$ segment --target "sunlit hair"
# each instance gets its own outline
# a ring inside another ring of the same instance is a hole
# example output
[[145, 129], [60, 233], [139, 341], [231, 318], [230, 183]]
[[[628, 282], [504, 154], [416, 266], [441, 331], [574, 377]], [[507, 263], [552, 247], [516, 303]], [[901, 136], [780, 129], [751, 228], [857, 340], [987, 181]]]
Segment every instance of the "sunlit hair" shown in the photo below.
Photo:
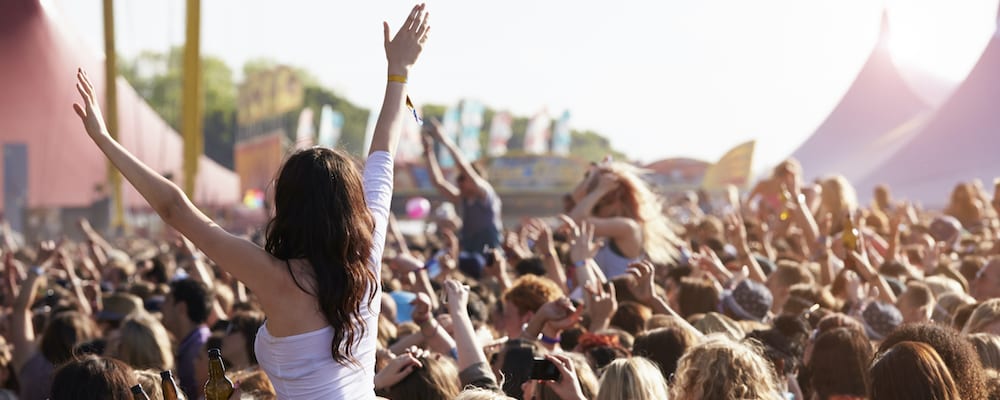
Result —
[[748, 344], [731, 341], [723, 336], [711, 335], [706, 341], [693, 347], [680, 359], [671, 392], [671, 398], [684, 399], [718, 400], [731, 399], [769, 399], [780, 393], [775, 372], [769, 361], [762, 356], [759, 350]]
[[772, 172], [772, 178], [780, 179], [786, 175], [784, 174], [793, 173], [800, 178], [802, 175], [802, 168], [800, 163], [794, 158], [788, 158], [775, 166]]
[[514, 400], [514, 399], [503, 394], [494, 391], [481, 388], [469, 387], [461, 392], [454, 400]]
[[[138, 383], [131, 368], [121, 361], [110, 358], [89, 355], [68, 362], [60, 367], [54, 374], [50, 400], [133, 400], [130, 388]], [[25, 382], [29, 384], [38, 382]]]
[[665, 381], [656, 365], [643, 357], [630, 357], [614, 361], [605, 368], [600, 381], [600, 389], [595, 399], [600, 400], [627, 399], [642, 400], [659, 400], [668, 398], [668, 389]]
[[847, 213], [852, 213], [858, 208], [858, 202], [856, 193], [854, 188], [848, 180], [842, 175], [833, 175], [822, 180], [821, 184], [822, 188], [821, 200], [819, 209], [818, 216], [822, 216], [828, 213], [832, 213], [835, 226], [841, 226], [841, 222]]
[[[616, 176], [620, 185], [617, 190], [607, 194], [596, 204], [595, 209], [619, 201], [623, 205], [622, 210], [624, 217], [634, 220], [641, 225], [643, 236], [642, 247], [645, 255], [656, 264], [669, 264], [680, 256], [676, 245], [679, 241], [663, 211], [662, 200], [652, 192], [649, 186], [641, 177], [643, 171], [629, 164], [618, 162], [609, 162], [598, 165], [590, 175], [596, 177], [608, 172]], [[591, 179], [587, 189], [588, 193], [596, 189], [598, 179]]]
[[543, 305], [548, 302], [558, 299], [562, 296], [562, 289], [554, 282], [547, 278], [529, 274], [517, 279], [509, 289], [503, 294], [502, 299], [511, 303], [518, 309], [518, 315], [522, 316], [529, 312], [535, 312]]
[[231, 374], [227, 373], [227, 375], [233, 382], [239, 382], [239, 387], [245, 398], [251, 398], [257, 400], [276, 400], [277, 396], [272, 383], [266, 373], [260, 369], [252, 368], [247, 370], [237, 371]]
[[884, 353], [895, 344], [907, 341], [915, 341], [928, 344], [935, 350], [945, 364], [955, 381], [963, 399], [983, 399], [987, 397], [986, 380], [984, 372], [974, 347], [955, 330], [947, 327], [931, 323], [903, 324], [886, 338], [879, 346], [879, 354]]
[[150, 400], [163, 400], [161, 385], [162, 380], [158, 371], [154, 370], [134, 370], [133, 376], [134, 375], [139, 385], [141, 385], [143, 389], [147, 394]]
[[[296, 284], [304, 291], [316, 296], [320, 310], [334, 330], [330, 353], [337, 363], [356, 362], [353, 353], [366, 328], [360, 310], [362, 304], [370, 304], [374, 299], [377, 280], [370, 259], [374, 228], [374, 219], [365, 201], [361, 175], [354, 160], [341, 151], [322, 147], [314, 147], [296, 152], [283, 164], [275, 185], [274, 195], [275, 215], [268, 223], [265, 250], [277, 258], [284, 261]], [[292, 271], [290, 260], [305, 259], [311, 267], [311, 285], [303, 286]]]
[[968, 340], [973, 346], [977, 352], [984, 369], [1000, 370], [1000, 336], [986, 333], [977, 333], [966, 336]]
[[990, 333], [987, 328], [991, 325], [1000, 321], [1000, 299], [991, 299], [979, 304], [974, 310], [965, 324], [962, 330], [962, 334], [985, 333]]
[[821, 400], [837, 395], [845, 395], [863, 397], [866, 393], [868, 367], [873, 354], [872, 346], [861, 329], [837, 328], [822, 333], [816, 338], [808, 365], [812, 387]]
[[111, 351], [114, 357], [128, 364], [133, 368], [141, 370], [147, 369], [159, 371], [174, 369], [174, 357], [169, 336], [166, 329], [159, 320], [144, 312], [140, 312], [131, 315], [123, 321], [120, 330], [120, 337], [118, 346]]
[[65, 311], [52, 316], [46, 325], [39, 345], [39, 349], [45, 359], [54, 365], [58, 366], [72, 359], [74, 354], [74, 348], [78, 345], [96, 338], [99, 333], [96, 325], [91, 318], [75, 311]]
[[949, 203], [945, 210], [945, 214], [952, 216], [961, 222], [964, 227], [969, 228], [981, 222], [984, 216], [977, 190], [972, 184], [966, 183], [959, 183], [953, 190], [951, 194]]
[[391, 399], [452, 400], [461, 392], [457, 378], [459, 371], [451, 360], [438, 354], [432, 356], [420, 358], [423, 367], [417, 368], [398, 383], [389, 388], [387, 397]]
[[930, 400], [957, 400], [961, 398], [955, 382], [941, 358], [934, 349], [925, 343], [920, 342], [904, 341], [893, 346], [876, 357], [870, 369], [871, 380], [869, 394], [869, 400], [923, 399]]

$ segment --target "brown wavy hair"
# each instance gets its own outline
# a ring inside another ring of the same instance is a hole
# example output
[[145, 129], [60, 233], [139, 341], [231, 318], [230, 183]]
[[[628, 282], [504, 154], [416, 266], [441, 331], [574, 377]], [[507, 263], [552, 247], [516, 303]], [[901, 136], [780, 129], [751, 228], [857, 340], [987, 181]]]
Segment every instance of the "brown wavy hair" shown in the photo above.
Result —
[[[275, 215], [268, 223], [265, 250], [277, 258], [285, 261], [293, 280], [300, 289], [315, 296], [321, 311], [333, 329], [334, 335], [331, 345], [331, 356], [339, 363], [356, 363], [353, 354], [356, 340], [362, 337], [366, 328], [359, 310], [367, 296], [368, 305], [374, 300], [377, 278], [369, 263], [375, 226], [373, 217], [366, 203], [361, 175], [355, 161], [346, 153], [328, 148], [315, 147], [299, 151], [290, 156], [281, 169], [274, 190]], [[312, 291], [304, 288], [294, 276], [289, 261], [293, 259], [307, 259], [312, 271], [315, 284]]]

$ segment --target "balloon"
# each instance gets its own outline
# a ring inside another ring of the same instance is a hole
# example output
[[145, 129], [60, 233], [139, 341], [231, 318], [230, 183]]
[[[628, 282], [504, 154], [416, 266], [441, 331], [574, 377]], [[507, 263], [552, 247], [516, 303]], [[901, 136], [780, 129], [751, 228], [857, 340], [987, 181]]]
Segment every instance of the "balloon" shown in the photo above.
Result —
[[407, 216], [411, 219], [424, 219], [429, 215], [431, 206], [429, 201], [425, 198], [421, 197], [416, 197], [408, 200], [406, 204], [406, 210]]

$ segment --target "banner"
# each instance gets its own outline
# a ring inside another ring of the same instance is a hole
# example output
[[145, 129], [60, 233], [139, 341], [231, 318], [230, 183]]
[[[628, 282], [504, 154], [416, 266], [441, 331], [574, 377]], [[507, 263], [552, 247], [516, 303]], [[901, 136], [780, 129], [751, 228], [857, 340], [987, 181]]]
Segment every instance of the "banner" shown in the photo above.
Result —
[[315, 130], [313, 126], [313, 112], [311, 108], [306, 108], [300, 113], [297, 128], [296, 140], [294, 148], [297, 150], [308, 148], [313, 145]]
[[559, 155], [569, 155], [571, 146], [571, 133], [569, 125], [570, 119], [570, 112], [566, 109], [556, 124], [552, 136], [552, 153]]
[[507, 143], [512, 136], [512, 117], [510, 113], [506, 111], [495, 113], [492, 119], [489, 132], [488, 150], [487, 152], [490, 157], [496, 157], [503, 156], [507, 151]]
[[324, 105], [321, 110], [318, 137], [318, 145], [331, 148], [335, 147], [340, 135], [344, 122], [344, 117], [340, 112], [336, 111], [329, 105]]
[[551, 119], [545, 110], [542, 110], [533, 117], [529, 122], [526, 129], [524, 140], [524, 151], [528, 154], [534, 154], [539, 155], [548, 153], [548, 144], [550, 131]]
[[706, 190], [719, 190], [723, 189], [728, 185], [733, 185], [740, 189], [744, 190], [749, 188], [754, 148], [756, 142], [752, 140], [736, 146], [720, 158], [718, 162], [710, 166], [706, 172], [702, 185]]
[[481, 156], [481, 148], [480, 139], [483, 122], [483, 118], [484, 106], [476, 100], [465, 100], [462, 105], [461, 118], [461, 133], [458, 145], [465, 157], [471, 161], [478, 160]]
[[[442, 136], [454, 142], [456, 142], [460, 127], [460, 117], [459, 110], [455, 107], [449, 107], [444, 114], [442, 122]], [[445, 169], [454, 167], [455, 161], [451, 156], [447, 149], [443, 147], [438, 147], [438, 159], [440, 167]]]

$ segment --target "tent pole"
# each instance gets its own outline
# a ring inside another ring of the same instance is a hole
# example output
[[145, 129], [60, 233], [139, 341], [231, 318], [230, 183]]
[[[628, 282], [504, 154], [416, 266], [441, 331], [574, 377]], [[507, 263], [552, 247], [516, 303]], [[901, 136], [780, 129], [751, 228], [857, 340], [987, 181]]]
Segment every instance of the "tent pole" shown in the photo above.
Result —
[[[105, 97], [106, 103], [104, 109], [107, 126], [109, 133], [113, 139], [118, 140], [118, 108], [116, 84], [117, 68], [114, 21], [113, 0], [103, 0], [104, 28], [105, 76]], [[124, 230], [125, 224], [122, 191], [122, 177], [115, 167], [108, 161], [108, 180], [112, 205], [111, 227], [120, 232]]]
[[184, 142], [183, 171], [184, 175], [184, 189], [188, 196], [194, 202], [199, 157], [203, 151], [202, 112], [202, 98], [200, 94], [201, 82], [200, 37], [200, 0], [187, 0], [186, 15], [186, 37], [184, 51], [184, 56], [182, 110], [182, 131]]

